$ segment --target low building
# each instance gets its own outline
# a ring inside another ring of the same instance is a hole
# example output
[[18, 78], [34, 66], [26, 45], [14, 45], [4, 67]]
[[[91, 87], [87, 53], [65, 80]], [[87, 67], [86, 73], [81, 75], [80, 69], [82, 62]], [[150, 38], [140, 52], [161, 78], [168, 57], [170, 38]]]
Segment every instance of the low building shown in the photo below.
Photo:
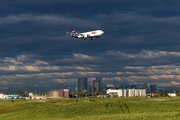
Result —
[[43, 99], [47, 99], [47, 97], [43, 96], [32, 96], [31, 99], [39, 99], [37, 100]]
[[111, 95], [109, 96], [116, 95], [119, 97], [120, 97], [124, 96], [124, 92], [123, 89], [109, 89], [105, 92], [107, 92], [107, 94]]
[[135, 89], [129, 89], [128, 91], [129, 97], [134, 97], [135, 95]]
[[1, 93], [0, 94], [0, 99], [12, 99], [13, 98], [14, 99], [23, 98], [23, 96], [20, 96], [16, 94], [9, 95], [5, 95]]
[[109, 93], [110, 98], [117, 98], [118, 96], [119, 95], [115, 92], [111, 92], [113, 93]]
[[49, 91], [49, 98], [60, 98], [64, 97], [64, 91], [62, 90], [51, 90], [53, 91]]
[[109, 94], [100, 94], [99, 93], [98, 98], [108, 98], [109, 96]]
[[64, 98], [69, 98], [69, 89], [63, 89], [61, 90], [55, 90], [49, 91], [49, 96], [47, 97], [52, 98], [61, 98], [66, 97]]
[[118, 97], [135, 97], [142, 96], [146, 96], [146, 90], [144, 89], [108, 89], [107, 92], [107, 94], [111, 95], [115, 94], [113, 95], [117, 94]]
[[32, 99], [47, 99], [49, 93], [47, 92], [36, 92], [38, 93], [34, 92], [33, 93], [29, 93], [29, 97]]
[[95, 87], [89, 87], [89, 92], [91, 93], [95, 93], [96, 89]]
[[124, 89], [121, 91], [123, 92], [123, 96], [121, 97], [128, 97], [128, 90]]
[[11, 98], [15, 99], [20, 98], [20, 99], [24, 97], [22, 96], [20, 96], [16, 94], [11, 94], [13, 95], [8, 95], [8, 99], [13, 99]]
[[5, 94], [0, 93], [0, 99], [8, 99], [8, 95], [3, 95]]
[[69, 89], [64, 89], [64, 96], [65, 98], [69, 98]]
[[168, 93], [168, 96], [173, 97], [177, 96], [176, 95], [175, 93]]
[[135, 89], [134, 88], [135, 92], [134, 96], [136, 97], [141, 96], [146, 96], [146, 90], [144, 89]]
[[152, 96], [153, 97], [157, 96], [157, 93], [153, 93], [151, 94]]

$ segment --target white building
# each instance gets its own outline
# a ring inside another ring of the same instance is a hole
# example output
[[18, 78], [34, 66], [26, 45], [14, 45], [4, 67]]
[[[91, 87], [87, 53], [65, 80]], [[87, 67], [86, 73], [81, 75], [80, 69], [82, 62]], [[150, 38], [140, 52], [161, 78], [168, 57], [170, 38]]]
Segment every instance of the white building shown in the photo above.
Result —
[[0, 94], [0, 99], [8, 99], [8, 95], [3, 95], [1, 92]]
[[134, 97], [135, 95], [135, 89], [128, 89], [128, 93], [129, 97]]
[[64, 97], [69, 98], [69, 89], [64, 89]]
[[107, 94], [113, 94], [111, 95], [117, 94], [119, 98], [120, 97], [124, 96], [124, 93], [122, 89], [109, 89], [105, 92], [107, 92]]
[[135, 93], [134, 96], [146, 96], [146, 90], [144, 89], [135, 89]]
[[121, 97], [128, 97], [128, 90], [124, 89], [123, 90], [123, 96]]
[[119, 98], [120, 97], [132, 97], [135, 96], [133, 97], [140, 96], [146, 96], [146, 90], [144, 89], [108, 89], [107, 92], [107, 94], [117, 94]]
[[29, 98], [34, 99], [47, 99], [48, 92], [36, 93], [37, 92], [33, 93], [29, 93]]
[[175, 93], [168, 93], [168, 96], [173, 97], [177, 96], [176, 95]]

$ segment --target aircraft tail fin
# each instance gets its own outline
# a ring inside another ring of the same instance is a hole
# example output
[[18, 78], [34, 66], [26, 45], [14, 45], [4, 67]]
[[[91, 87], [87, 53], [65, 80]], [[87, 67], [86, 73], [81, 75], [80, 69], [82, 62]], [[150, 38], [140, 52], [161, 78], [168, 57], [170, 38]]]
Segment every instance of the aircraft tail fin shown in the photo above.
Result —
[[73, 27], [71, 27], [72, 33], [77, 33]]

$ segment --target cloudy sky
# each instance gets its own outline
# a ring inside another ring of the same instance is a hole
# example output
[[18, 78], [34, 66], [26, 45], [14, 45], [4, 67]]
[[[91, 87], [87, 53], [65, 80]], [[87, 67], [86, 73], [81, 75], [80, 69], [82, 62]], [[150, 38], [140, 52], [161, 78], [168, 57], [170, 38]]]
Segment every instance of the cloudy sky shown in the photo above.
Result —
[[[55, 86], [63, 86], [67, 84], [72, 87], [77, 84], [77, 78], [82, 77], [87, 77], [90, 83], [97, 77], [102, 77], [104, 82], [112, 85], [114, 80], [121, 82], [125, 82], [137, 84], [146, 83], [156, 84], [162, 87], [172, 87], [180, 85], [180, 0], [175, 0], [171, 1], [167, 0], [107, 0], [100, 1], [92, 0], [20, 0], [1, 0], [0, 3], [0, 82], [0, 88], [15, 87], [35, 87], [51, 89]], [[66, 36], [66, 32], [71, 32], [71, 27], [75, 28], [77, 32], [84, 32], [99, 29], [105, 31], [101, 38], [96, 38], [92, 41], [89, 39], [83, 40]]]

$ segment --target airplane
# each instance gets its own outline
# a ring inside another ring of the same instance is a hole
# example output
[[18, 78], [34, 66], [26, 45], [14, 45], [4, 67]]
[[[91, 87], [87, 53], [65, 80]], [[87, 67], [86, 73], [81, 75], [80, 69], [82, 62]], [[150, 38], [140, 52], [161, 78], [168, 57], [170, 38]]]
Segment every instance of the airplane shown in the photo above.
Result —
[[71, 28], [72, 32], [67, 32], [67, 36], [69, 36], [77, 38], [86, 40], [86, 38], [91, 38], [92, 41], [93, 39], [93, 37], [100, 38], [101, 36], [104, 32], [102, 30], [98, 30], [92, 31], [81, 33], [77, 33], [73, 27]]

